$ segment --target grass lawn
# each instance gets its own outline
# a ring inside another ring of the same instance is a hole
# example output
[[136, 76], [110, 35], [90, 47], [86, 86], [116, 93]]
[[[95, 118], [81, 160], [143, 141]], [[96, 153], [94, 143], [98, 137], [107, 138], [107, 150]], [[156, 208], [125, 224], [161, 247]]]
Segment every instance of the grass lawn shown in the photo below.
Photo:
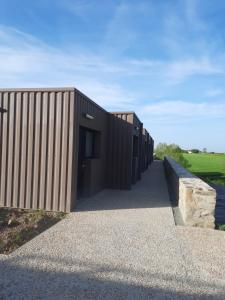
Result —
[[205, 153], [196, 154], [192, 153], [194, 154], [184, 154], [185, 160], [186, 158], [191, 165], [192, 166], [187, 169], [193, 173], [204, 180], [205, 181], [209, 183], [213, 183], [223, 185], [225, 185], [225, 155], [217, 154], [203, 154]]

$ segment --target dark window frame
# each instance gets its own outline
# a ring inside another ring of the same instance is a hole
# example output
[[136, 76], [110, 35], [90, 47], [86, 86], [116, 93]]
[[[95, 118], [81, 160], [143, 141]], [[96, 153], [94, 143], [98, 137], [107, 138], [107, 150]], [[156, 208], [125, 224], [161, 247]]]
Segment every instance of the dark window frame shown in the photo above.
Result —
[[[84, 159], [96, 159], [100, 158], [101, 154], [101, 131], [97, 131], [86, 127], [81, 127], [84, 129], [85, 133], [85, 146], [84, 155]], [[86, 155], [87, 137], [87, 133], [92, 135], [93, 138], [92, 139], [91, 153], [90, 155]]]

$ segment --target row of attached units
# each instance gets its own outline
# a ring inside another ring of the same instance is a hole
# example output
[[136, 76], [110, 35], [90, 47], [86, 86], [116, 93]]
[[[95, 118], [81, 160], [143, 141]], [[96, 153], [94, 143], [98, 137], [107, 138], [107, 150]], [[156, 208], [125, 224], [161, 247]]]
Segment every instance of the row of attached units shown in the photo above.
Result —
[[0, 89], [0, 207], [10, 207], [30, 209], [44, 209], [50, 211], [60, 211], [69, 212], [75, 209], [77, 201], [85, 197], [89, 197], [106, 188], [117, 189], [128, 189], [141, 178], [141, 174], [153, 160], [153, 140], [145, 129], [135, 113], [131, 112], [110, 113], [106, 111], [75, 88], [40, 88], [36, 89]]
[[154, 148], [154, 141], [152, 137], [150, 135], [148, 131], [144, 128], [143, 127], [142, 144], [142, 171], [144, 171], [148, 168], [149, 164], [151, 164], [153, 160]]

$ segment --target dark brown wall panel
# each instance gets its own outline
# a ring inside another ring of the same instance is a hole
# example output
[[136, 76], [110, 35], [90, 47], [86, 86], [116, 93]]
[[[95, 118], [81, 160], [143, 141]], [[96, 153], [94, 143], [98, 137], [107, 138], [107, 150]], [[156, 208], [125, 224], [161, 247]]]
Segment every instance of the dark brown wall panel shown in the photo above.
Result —
[[[110, 114], [103, 109], [79, 91], [73, 88], [58, 88], [54, 89], [10, 89], [0, 90], [0, 106], [8, 111], [4, 114], [0, 113], [0, 206], [50, 210], [69, 211], [75, 207], [77, 195], [77, 169], [79, 142], [79, 126], [97, 131], [101, 137], [99, 156], [87, 161], [90, 173], [88, 175], [88, 189], [87, 194], [90, 196], [107, 187], [111, 188], [126, 189], [131, 188], [132, 176], [132, 148], [134, 135], [139, 137], [139, 145], [136, 168], [135, 178], [140, 178], [143, 162], [143, 155], [144, 151], [142, 139], [142, 124], [134, 113], [125, 112]], [[148, 162], [152, 162], [153, 141], [149, 136], [148, 143]], [[92, 120], [85, 117], [86, 113], [93, 116]]]
[[[77, 166], [79, 143], [79, 127], [81, 126], [87, 129], [94, 130], [100, 134], [100, 149], [98, 157], [92, 159], [88, 159], [86, 163], [88, 165], [88, 169], [90, 173], [88, 177], [88, 181], [86, 186], [87, 190], [85, 194], [90, 196], [93, 195], [106, 187], [107, 156], [107, 149], [108, 117], [108, 113], [103, 109], [79, 91], [75, 89], [75, 110], [76, 112], [74, 118], [75, 118], [74, 127], [73, 162], [73, 168], [72, 191], [72, 203], [73, 207], [75, 206], [76, 198], [77, 172]], [[92, 120], [85, 118], [86, 113], [90, 115], [94, 118]]]
[[148, 137], [146, 129], [143, 129], [142, 140], [142, 150], [141, 165], [142, 171], [143, 173], [146, 169], [148, 165], [147, 162], [148, 150], [147, 152], [148, 146]]
[[73, 149], [74, 107], [74, 91], [62, 89], [53, 90], [43, 89], [31, 90], [0, 90], [0, 105], [8, 111], [0, 116], [0, 206], [52, 210], [70, 211], [72, 192], [72, 175]]
[[115, 189], [131, 189], [132, 169], [132, 125], [126, 121], [125, 121], [119, 117], [113, 115], [109, 115], [108, 133], [108, 170], [107, 174], [108, 182], [107, 187]]
[[[132, 135], [138, 137], [138, 152], [137, 156], [138, 158], [133, 160], [133, 157], [132, 160], [136, 163], [132, 163], [136, 165], [137, 166], [133, 168], [133, 173], [134, 171], [138, 174], [133, 174], [133, 183], [134, 183], [141, 178], [142, 166], [142, 133], [143, 125], [134, 112], [112, 112], [112, 114], [118, 118], [123, 120], [130, 124], [132, 129]], [[131, 148], [132, 150], [132, 146], [131, 144]]]
[[36, 94], [35, 102], [35, 106], [34, 117], [35, 118], [34, 123], [35, 124], [34, 129], [33, 136], [34, 134], [34, 141], [33, 160], [33, 173], [32, 186], [33, 208], [38, 208], [39, 188], [39, 169], [40, 149], [40, 137], [41, 129], [40, 131], [41, 119], [41, 94], [40, 92]]
[[67, 129], [67, 135], [68, 133], [67, 142], [67, 172], [66, 177], [67, 175], [66, 190], [66, 201], [65, 210], [70, 212], [73, 207], [73, 203], [72, 203], [74, 195], [73, 196], [72, 189], [74, 172], [73, 167], [74, 153], [74, 149], [73, 144], [74, 146], [74, 142], [73, 140], [75, 136], [74, 133], [76, 121], [75, 118], [75, 106], [74, 97], [75, 95], [73, 91], [72, 93], [68, 93], [67, 95], [69, 102], [69, 108], [67, 124], [68, 124]]
[[[61, 151], [62, 146], [61, 144], [62, 120], [63, 122], [62, 109], [63, 101], [62, 92], [58, 92], [56, 96], [57, 98], [55, 110], [55, 136], [54, 135], [55, 143], [55, 150], [54, 154], [57, 159], [55, 159], [55, 163], [53, 180], [54, 182], [53, 187], [54, 185], [53, 192], [53, 200], [54, 198], [53, 206], [53, 210], [57, 210], [59, 209], [60, 189], [61, 167]], [[56, 133], [57, 131], [58, 133], [57, 135]]]
[[[0, 192], [0, 202], [1, 206], [5, 206], [6, 204], [6, 193], [7, 175], [6, 177], [7, 171], [7, 164], [8, 154], [7, 156], [8, 148], [8, 121], [9, 119], [6, 114], [0, 114], [1, 120], [1, 144], [0, 142], [1, 152], [0, 150], [1, 156], [0, 160], [1, 162], [1, 168], [0, 172], [1, 172]], [[2, 101], [2, 108], [6, 108], [9, 112], [9, 107], [8, 94], [6, 93], [1, 95]]]
[[154, 141], [146, 129], [143, 129], [142, 142], [142, 170], [144, 171], [153, 160], [154, 142]]

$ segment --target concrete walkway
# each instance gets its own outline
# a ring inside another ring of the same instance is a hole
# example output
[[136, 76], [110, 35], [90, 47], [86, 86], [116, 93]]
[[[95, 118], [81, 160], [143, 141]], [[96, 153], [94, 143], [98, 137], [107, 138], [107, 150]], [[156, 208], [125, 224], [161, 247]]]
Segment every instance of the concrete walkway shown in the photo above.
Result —
[[175, 226], [164, 176], [164, 171], [161, 162], [155, 162], [142, 176], [142, 180], [135, 185], [131, 191], [115, 191], [107, 190], [90, 199], [80, 203], [77, 212], [71, 214], [65, 219], [40, 235], [7, 257], [0, 255], [0, 299], [130, 299], [225, 299], [225, 233], [216, 231]]

